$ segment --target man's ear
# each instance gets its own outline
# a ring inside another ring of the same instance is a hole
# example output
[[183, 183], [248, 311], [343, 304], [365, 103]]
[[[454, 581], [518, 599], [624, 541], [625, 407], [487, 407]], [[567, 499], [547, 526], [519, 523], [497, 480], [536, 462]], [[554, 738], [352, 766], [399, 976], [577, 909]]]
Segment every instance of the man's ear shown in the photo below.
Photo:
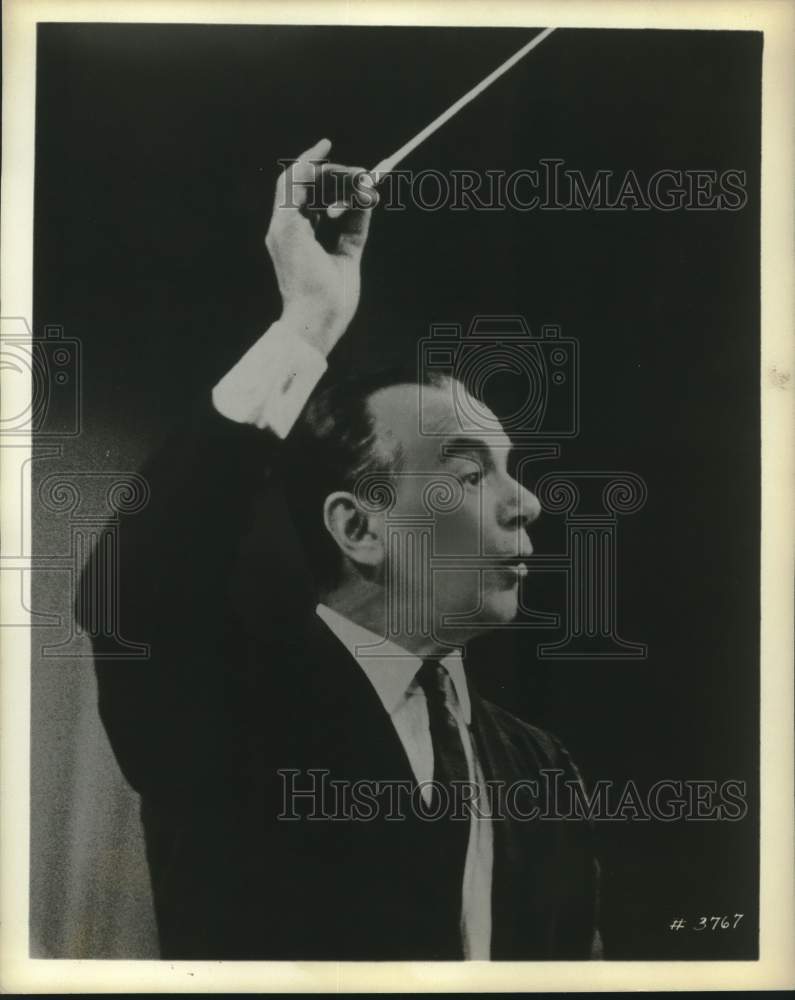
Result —
[[377, 569], [383, 564], [384, 556], [383, 517], [376, 513], [369, 513], [362, 510], [351, 492], [336, 491], [325, 499], [323, 510], [324, 524], [343, 554], [362, 568]]

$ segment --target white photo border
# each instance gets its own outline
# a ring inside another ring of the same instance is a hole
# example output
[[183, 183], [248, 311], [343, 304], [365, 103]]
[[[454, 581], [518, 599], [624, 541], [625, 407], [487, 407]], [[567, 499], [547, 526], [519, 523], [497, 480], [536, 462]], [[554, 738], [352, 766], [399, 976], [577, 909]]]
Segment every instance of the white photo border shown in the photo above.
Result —
[[[578, 991], [691, 989], [779, 989], [795, 986], [793, 790], [793, 507], [795, 407], [793, 318], [795, 314], [793, 182], [795, 178], [795, 6], [786, 0], [633, 3], [623, 0], [447, 2], [436, 0], [280, 0], [73, 0], [6, 0], [3, 12], [3, 81], [1, 283], [2, 316], [32, 319], [33, 203], [35, 116], [36, 23], [41, 22], [106, 22], [280, 24], [464, 25], [756, 30], [764, 32], [763, 79], [761, 262], [762, 304], [761, 379], [762, 455], [761, 624], [761, 812], [760, 957], [758, 961], [457, 963], [213, 962], [29, 959], [28, 952], [30, 721], [30, 634], [26, 628], [6, 628], [0, 637], [0, 988], [5, 992], [319, 992]], [[14, 538], [14, 532], [29, 532], [30, 518], [20, 519], [20, 484], [3, 478], [0, 496], [1, 535], [30, 553], [30, 537]], [[3, 383], [6, 412], [21, 412], [30, 393], [17, 377]], [[15, 438], [15, 457], [29, 455], [30, 439]], [[29, 606], [30, 574], [26, 574], [25, 605]], [[0, 602], [12, 596], [0, 589]]]

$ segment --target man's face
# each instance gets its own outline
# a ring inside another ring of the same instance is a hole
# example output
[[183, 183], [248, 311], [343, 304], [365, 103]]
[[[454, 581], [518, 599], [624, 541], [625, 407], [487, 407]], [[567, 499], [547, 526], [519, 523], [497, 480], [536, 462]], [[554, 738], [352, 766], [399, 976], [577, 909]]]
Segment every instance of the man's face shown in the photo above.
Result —
[[[403, 463], [396, 476], [396, 502], [384, 519], [386, 578], [391, 614], [410, 616], [407, 625], [423, 632], [431, 621], [436, 637], [452, 642], [464, 641], [486, 628], [511, 621], [517, 612], [519, 583], [524, 573], [523, 563], [533, 552], [526, 528], [540, 513], [539, 501], [507, 472], [507, 462], [512, 444], [492, 412], [470, 397], [461, 383], [451, 380], [439, 388], [399, 385], [378, 391], [369, 400], [379, 442], [390, 449], [399, 445]], [[472, 420], [473, 412], [484, 419]]]

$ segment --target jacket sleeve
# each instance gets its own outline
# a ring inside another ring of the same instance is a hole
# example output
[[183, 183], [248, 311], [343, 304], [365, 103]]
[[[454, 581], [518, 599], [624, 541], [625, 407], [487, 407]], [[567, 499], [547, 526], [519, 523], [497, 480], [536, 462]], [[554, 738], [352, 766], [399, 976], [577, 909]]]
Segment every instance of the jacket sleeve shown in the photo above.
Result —
[[141, 511], [122, 517], [115, 540], [104, 534], [85, 567], [76, 611], [79, 622], [96, 621], [98, 595], [89, 582], [98, 578], [96, 563], [108, 558], [107, 545], [118, 545], [118, 628], [125, 637], [150, 647], [147, 658], [113, 659], [101, 636], [93, 638], [101, 718], [122, 771], [132, 786], [141, 793], [190, 796], [194, 783], [228, 783], [244, 753], [237, 713], [242, 696], [241, 646], [228, 586], [244, 536], [252, 523], [260, 494], [277, 462], [280, 441], [272, 432], [226, 419], [213, 408], [208, 395], [141, 470], [149, 489], [149, 500]]

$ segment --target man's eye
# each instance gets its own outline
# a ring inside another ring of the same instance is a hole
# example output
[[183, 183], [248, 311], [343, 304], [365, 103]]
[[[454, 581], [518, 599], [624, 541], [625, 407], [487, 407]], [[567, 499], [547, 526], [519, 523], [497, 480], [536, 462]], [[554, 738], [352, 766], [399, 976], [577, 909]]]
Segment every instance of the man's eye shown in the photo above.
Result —
[[466, 484], [476, 486], [482, 481], [483, 475], [481, 470], [476, 470], [472, 472], [462, 475], [462, 481]]

